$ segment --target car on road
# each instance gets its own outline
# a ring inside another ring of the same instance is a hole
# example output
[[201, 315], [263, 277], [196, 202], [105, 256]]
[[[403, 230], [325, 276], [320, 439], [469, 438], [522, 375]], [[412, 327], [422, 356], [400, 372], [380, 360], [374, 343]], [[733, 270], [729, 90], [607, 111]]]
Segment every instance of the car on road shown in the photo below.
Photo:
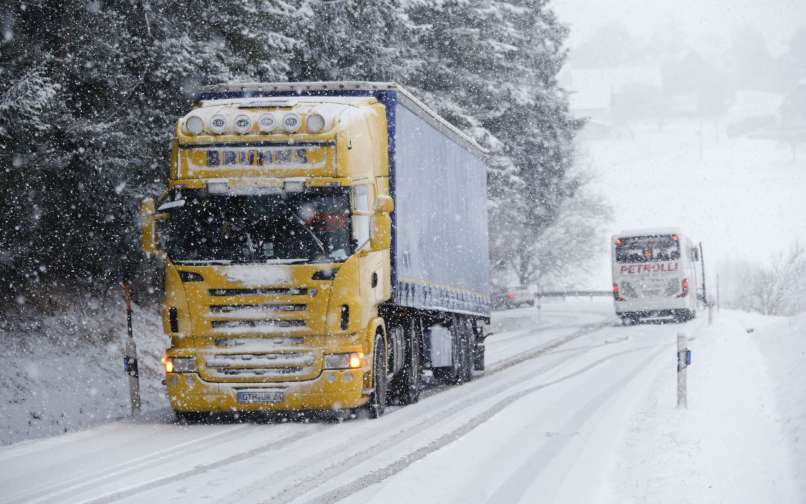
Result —
[[524, 306], [535, 306], [535, 296], [527, 287], [514, 287], [502, 288], [495, 291], [493, 302], [495, 309], [507, 309], [516, 308]]

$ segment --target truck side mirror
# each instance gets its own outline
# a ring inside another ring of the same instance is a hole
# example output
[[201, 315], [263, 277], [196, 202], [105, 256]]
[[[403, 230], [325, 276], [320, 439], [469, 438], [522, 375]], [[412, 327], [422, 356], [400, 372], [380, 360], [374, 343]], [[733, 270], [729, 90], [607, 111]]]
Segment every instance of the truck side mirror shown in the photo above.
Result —
[[378, 195], [375, 200], [374, 209], [376, 213], [393, 213], [395, 206], [394, 201], [392, 197], [388, 195]]
[[383, 250], [391, 248], [391, 216], [387, 213], [379, 213], [371, 217], [371, 246], [372, 250]]

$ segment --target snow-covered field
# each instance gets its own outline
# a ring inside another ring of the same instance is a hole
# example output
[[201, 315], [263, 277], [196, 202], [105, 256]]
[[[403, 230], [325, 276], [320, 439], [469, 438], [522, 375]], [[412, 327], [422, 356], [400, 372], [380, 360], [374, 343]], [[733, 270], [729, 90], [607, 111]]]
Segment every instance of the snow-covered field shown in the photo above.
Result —
[[[704, 317], [684, 325], [616, 326], [609, 300], [581, 300], [546, 304], [540, 317], [533, 308], [497, 313], [492, 327], [498, 332], [489, 339], [488, 370], [468, 385], [428, 391], [417, 405], [393, 409], [380, 420], [357, 419], [338, 424], [321, 421], [258, 421], [185, 426], [173, 424], [166, 409], [154, 411], [135, 421], [118, 421], [80, 432], [0, 448], [0, 502], [136, 502], [181, 500], [224, 502], [804, 502], [804, 450], [796, 440], [803, 430], [801, 393], [804, 374], [799, 364], [806, 346], [796, 338], [806, 327], [806, 320], [770, 319], [724, 310], [710, 327]], [[675, 337], [683, 329], [693, 338], [694, 363], [689, 372], [689, 409], [675, 409]]]

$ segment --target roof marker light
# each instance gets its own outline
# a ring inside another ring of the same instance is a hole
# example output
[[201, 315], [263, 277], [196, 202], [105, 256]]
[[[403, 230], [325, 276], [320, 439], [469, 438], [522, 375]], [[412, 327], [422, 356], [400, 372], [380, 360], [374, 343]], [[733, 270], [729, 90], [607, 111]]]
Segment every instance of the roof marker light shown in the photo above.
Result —
[[203, 132], [204, 126], [203, 120], [197, 116], [189, 116], [185, 121], [185, 128], [190, 134], [197, 135]]
[[252, 124], [252, 120], [246, 115], [242, 114], [235, 117], [234, 123], [236, 131], [240, 134], [246, 134], [250, 131]]
[[289, 112], [284, 115], [282, 121], [283, 126], [286, 131], [290, 133], [293, 133], [299, 130], [301, 126], [301, 120], [298, 114], [293, 112]]
[[270, 113], [264, 113], [259, 117], [258, 122], [258, 126], [261, 132], [270, 133], [277, 129], [279, 125], [279, 122], [276, 114]]
[[306, 122], [307, 130], [312, 133], [318, 133], [324, 130], [326, 124], [326, 120], [321, 114], [317, 113], [312, 113], [307, 116]]
[[219, 134], [223, 133], [226, 126], [226, 118], [220, 114], [216, 114], [210, 119], [209, 124], [209, 128], [211, 132], [215, 134]]

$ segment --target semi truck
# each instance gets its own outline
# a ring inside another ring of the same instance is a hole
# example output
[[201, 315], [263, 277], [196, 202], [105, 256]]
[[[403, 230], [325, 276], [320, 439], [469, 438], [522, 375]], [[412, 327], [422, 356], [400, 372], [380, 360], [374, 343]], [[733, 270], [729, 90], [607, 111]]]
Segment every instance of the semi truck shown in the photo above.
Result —
[[215, 412], [324, 410], [340, 412], [366, 411], [373, 418], [381, 416], [390, 400], [403, 405], [417, 401], [427, 369], [435, 380], [459, 383], [472, 379], [474, 370], [484, 370], [484, 333], [490, 313], [485, 151], [396, 83], [348, 82], [300, 82], [296, 83], [233, 83], [204, 88], [195, 96], [192, 110], [178, 120], [172, 144], [167, 189], [159, 196], [141, 202], [141, 229], [144, 252], [160, 257], [164, 266], [163, 326], [171, 342], [163, 358], [169, 401], [180, 420]]

